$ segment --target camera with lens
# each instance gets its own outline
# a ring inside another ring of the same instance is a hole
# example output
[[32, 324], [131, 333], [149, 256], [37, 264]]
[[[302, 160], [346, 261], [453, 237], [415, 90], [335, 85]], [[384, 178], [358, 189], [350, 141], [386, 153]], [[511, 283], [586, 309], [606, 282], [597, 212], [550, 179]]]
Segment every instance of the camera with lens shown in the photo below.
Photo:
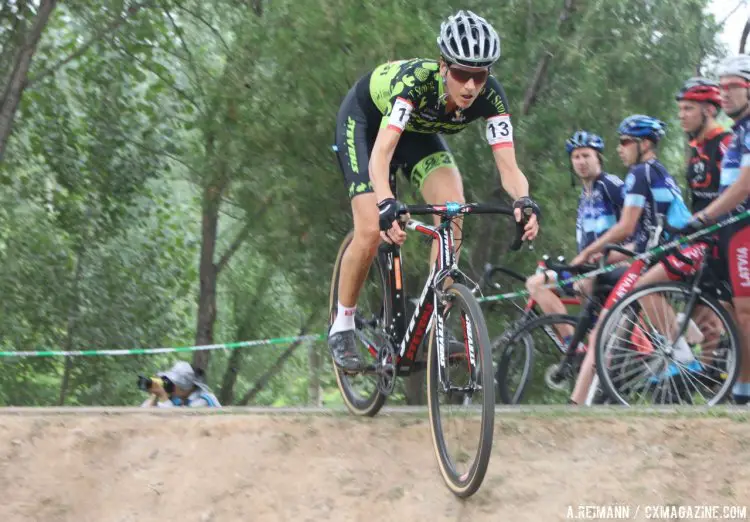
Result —
[[164, 390], [168, 393], [173, 393], [175, 385], [166, 376], [156, 377], [146, 377], [140, 374], [138, 377], [137, 385], [139, 389], [148, 392], [150, 392], [153, 386], [160, 381]]

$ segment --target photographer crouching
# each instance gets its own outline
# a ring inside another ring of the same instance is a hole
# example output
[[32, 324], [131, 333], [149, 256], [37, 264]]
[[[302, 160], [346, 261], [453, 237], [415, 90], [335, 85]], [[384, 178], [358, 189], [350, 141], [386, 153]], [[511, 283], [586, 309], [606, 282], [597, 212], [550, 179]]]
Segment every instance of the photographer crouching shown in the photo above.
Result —
[[192, 407], [221, 407], [219, 401], [203, 381], [202, 371], [196, 372], [188, 362], [179, 361], [169, 370], [158, 373], [156, 377], [138, 376], [138, 388], [152, 395], [140, 406], [145, 407], [158, 407], [163, 408], [183, 406]]

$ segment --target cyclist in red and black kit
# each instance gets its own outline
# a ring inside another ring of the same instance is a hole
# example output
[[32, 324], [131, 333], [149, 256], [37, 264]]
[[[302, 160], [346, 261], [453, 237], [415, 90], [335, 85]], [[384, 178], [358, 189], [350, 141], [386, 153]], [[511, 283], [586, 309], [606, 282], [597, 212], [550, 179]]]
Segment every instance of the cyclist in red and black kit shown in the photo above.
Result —
[[[732, 140], [724, 155], [720, 178], [720, 196], [706, 207], [695, 214], [690, 228], [700, 228], [730, 215], [736, 215], [750, 208], [750, 56], [742, 54], [725, 59], [720, 65], [718, 73], [722, 107], [728, 116], [734, 120]], [[743, 343], [741, 369], [733, 390], [734, 399], [738, 403], [750, 403], [750, 220], [746, 219], [720, 230], [722, 254], [726, 256], [732, 290], [736, 321]]]
[[[348, 371], [359, 371], [367, 366], [359, 356], [354, 333], [354, 315], [358, 296], [381, 240], [401, 246], [407, 235], [396, 220], [402, 206], [391, 193], [389, 178], [391, 164], [406, 165], [402, 170], [419, 189], [427, 203], [443, 204], [447, 201], [464, 202], [461, 175], [441, 134], [453, 134], [465, 129], [471, 122], [480, 118], [486, 121], [486, 139], [491, 146], [503, 188], [515, 199], [516, 219], [521, 222], [523, 209], [531, 209], [533, 214], [525, 225], [524, 240], [533, 240], [537, 233], [539, 208], [529, 197], [527, 179], [517, 165], [513, 140], [513, 129], [504, 90], [496, 78], [490, 75], [490, 69], [500, 56], [500, 40], [494, 28], [483, 18], [463, 9], [442, 23], [437, 41], [441, 60], [415, 59], [384, 63], [360, 79], [344, 98], [338, 113], [336, 125], [336, 151], [351, 201], [354, 225], [354, 236], [341, 261], [337, 312], [328, 334], [328, 343], [334, 361], [338, 367]], [[454, 228], [458, 245], [461, 237], [460, 229]]]
[[[724, 128], [716, 121], [721, 105], [721, 98], [718, 82], [705, 78], [690, 78], [676, 95], [681, 126], [689, 139], [686, 176], [691, 200], [691, 211], [698, 214], [719, 196], [721, 165], [726, 151], [732, 139], [732, 133]], [[700, 241], [680, 249], [681, 256], [691, 260], [691, 264], [686, 263], [675, 256], [669, 256], [642, 276], [637, 286], [668, 280], [677, 281], [695, 273], [703, 261], [709, 248], [707, 243]]]

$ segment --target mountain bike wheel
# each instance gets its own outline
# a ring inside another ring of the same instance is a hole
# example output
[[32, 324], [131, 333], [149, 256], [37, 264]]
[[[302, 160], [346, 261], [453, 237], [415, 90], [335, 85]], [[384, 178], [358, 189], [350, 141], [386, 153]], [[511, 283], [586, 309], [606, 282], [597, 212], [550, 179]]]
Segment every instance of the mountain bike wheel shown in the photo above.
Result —
[[[358, 300], [355, 318], [356, 332], [361, 357], [365, 360], [371, 360], [374, 366], [377, 354], [372, 352], [371, 347], [377, 347], [388, 341], [382, 326], [390, 323], [391, 315], [387, 293], [386, 278], [387, 270], [377, 255], [369, 271]], [[378, 388], [378, 375], [373, 372], [350, 374], [339, 369], [332, 360], [338, 387], [344, 402], [349, 411], [359, 416], [375, 416], [384, 404], [386, 397]], [[342, 243], [335, 262], [330, 289], [329, 304], [329, 326], [334, 322], [338, 308], [338, 288], [341, 260], [353, 237], [353, 232], [349, 232]]]
[[[600, 381], [606, 393], [621, 404], [697, 404], [710, 406], [720, 403], [730, 393], [740, 369], [741, 346], [736, 326], [726, 309], [713, 297], [704, 292], [697, 296], [693, 296], [692, 285], [680, 282], [645, 285], [628, 294], [609, 311], [600, 328], [596, 342], [596, 366]], [[694, 322], [679, 339], [675, 339], [677, 327], [686, 321], [688, 301], [694, 297], [698, 298], [689, 318]], [[680, 358], [678, 343], [685, 347]]]
[[[432, 438], [440, 471], [449, 489], [458, 497], [468, 497], [477, 491], [483, 481], [489, 462], [492, 446], [495, 405], [493, 371], [489, 337], [485, 321], [476, 299], [465, 285], [454, 284], [443, 293], [443, 303], [434, 316], [429, 340], [427, 386], [429, 413]], [[463, 357], [458, 357], [455, 349], [460, 342], [464, 349]], [[461, 404], [455, 404], [454, 396], [462, 397]], [[457, 427], [455, 441], [450, 437]]]
[[[498, 362], [495, 377], [497, 394], [503, 404], [520, 404], [532, 379], [543, 379], [545, 371], [554, 363], [559, 364], [562, 356], [566, 353], [567, 347], [558, 330], [558, 326], [576, 327], [578, 320], [574, 315], [551, 314], [530, 319], [512, 331], [495, 339], [492, 345], [493, 354]], [[534, 361], [537, 356], [541, 356], [543, 364], [535, 366]]]

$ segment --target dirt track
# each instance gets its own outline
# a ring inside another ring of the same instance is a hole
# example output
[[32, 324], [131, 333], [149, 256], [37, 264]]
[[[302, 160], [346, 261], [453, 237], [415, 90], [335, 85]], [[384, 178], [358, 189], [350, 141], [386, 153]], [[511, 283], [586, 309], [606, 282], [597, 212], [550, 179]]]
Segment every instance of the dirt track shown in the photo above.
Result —
[[487, 476], [481, 490], [467, 502], [456, 499], [445, 488], [437, 470], [426, 417], [418, 415], [383, 415], [374, 419], [358, 419], [342, 415], [270, 415], [239, 413], [219, 415], [81, 412], [61, 415], [43, 411], [20, 414], [0, 409], [0, 522], [41, 521], [110, 522], [339, 521], [403, 520], [452, 521], [564, 521], [569, 505], [590, 504], [682, 504], [746, 505], [750, 514], [750, 432], [747, 415], [721, 418], [643, 415], [497, 414], [494, 451]]

